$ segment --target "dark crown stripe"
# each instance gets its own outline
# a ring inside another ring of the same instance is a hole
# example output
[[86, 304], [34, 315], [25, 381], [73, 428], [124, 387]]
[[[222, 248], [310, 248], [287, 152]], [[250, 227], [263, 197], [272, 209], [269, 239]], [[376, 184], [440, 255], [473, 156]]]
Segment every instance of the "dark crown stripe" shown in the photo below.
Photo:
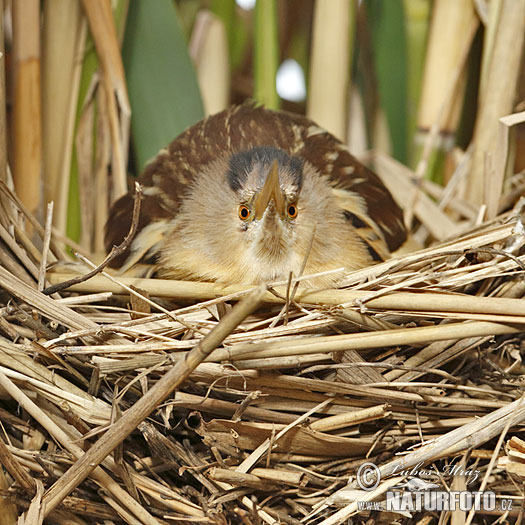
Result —
[[232, 155], [226, 175], [226, 179], [230, 187], [234, 191], [238, 191], [242, 187], [248, 173], [253, 169], [254, 165], [259, 164], [269, 167], [274, 160], [277, 160], [280, 169], [287, 169], [293, 178], [298, 191], [302, 186], [302, 175], [303, 161], [295, 156], [291, 156], [281, 149], [271, 146], [259, 146], [254, 148]]

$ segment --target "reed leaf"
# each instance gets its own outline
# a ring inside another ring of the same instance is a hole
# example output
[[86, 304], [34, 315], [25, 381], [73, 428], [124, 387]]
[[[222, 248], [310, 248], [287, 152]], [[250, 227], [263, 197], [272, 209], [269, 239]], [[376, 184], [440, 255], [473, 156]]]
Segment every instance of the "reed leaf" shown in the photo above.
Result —
[[366, 4], [371, 29], [379, 96], [381, 107], [385, 114], [388, 125], [390, 141], [392, 145], [392, 155], [405, 164], [407, 160], [407, 139], [408, 135], [407, 120], [407, 54], [404, 9], [402, 0], [392, 0], [388, 2], [383, 2], [379, 0], [369, 0]]
[[204, 112], [195, 73], [188, 55], [187, 47], [173, 4], [168, 0], [159, 0], [153, 3], [142, 0], [138, 0], [130, 3], [123, 46], [123, 57], [130, 99], [133, 110], [131, 121], [133, 149], [136, 171], [140, 171], [153, 156], [186, 128], [202, 118]]

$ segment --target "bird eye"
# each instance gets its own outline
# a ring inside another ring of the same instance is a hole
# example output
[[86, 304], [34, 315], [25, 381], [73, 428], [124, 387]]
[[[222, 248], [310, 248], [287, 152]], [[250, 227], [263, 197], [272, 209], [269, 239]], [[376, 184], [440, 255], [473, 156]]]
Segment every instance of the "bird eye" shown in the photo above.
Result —
[[240, 219], [245, 221], [246, 220], [249, 218], [251, 213], [249, 208], [245, 205], [241, 205], [239, 208], [238, 213]]
[[287, 211], [289, 218], [291, 218], [293, 219], [297, 217], [298, 211], [297, 207], [294, 205], [292, 204], [288, 206]]

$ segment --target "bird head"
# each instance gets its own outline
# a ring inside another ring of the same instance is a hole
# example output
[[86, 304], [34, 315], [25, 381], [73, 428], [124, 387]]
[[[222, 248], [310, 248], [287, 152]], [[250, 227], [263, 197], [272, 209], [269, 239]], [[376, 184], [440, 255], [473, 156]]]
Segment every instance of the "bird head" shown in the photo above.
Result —
[[[312, 273], [329, 268], [315, 263], [322, 260], [324, 264], [339, 264], [340, 252], [339, 234], [344, 218], [334, 201], [332, 190], [327, 181], [308, 163], [275, 147], [263, 146], [239, 152], [212, 162], [198, 178], [186, 197], [167, 237], [160, 258], [160, 267], [166, 268], [165, 277], [213, 279], [229, 282], [255, 283], [286, 279], [291, 271], [297, 276], [305, 259], [312, 263], [306, 270]], [[361, 248], [355, 242], [357, 253]], [[315, 242], [311, 243], [314, 230]]]
[[303, 177], [303, 162], [299, 159], [288, 155], [282, 150], [271, 147], [258, 147], [236, 154], [231, 157], [226, 175], [226, 181], [233, 194], [233, 205], [237, 207], [239, 221], [238, 226], [246, 247], [261, 260], [267, 260], [273, 264], [277, 264], [282, 260], [288, 259], [294, 243], [297, 217], [299, 213], [300, 199]]

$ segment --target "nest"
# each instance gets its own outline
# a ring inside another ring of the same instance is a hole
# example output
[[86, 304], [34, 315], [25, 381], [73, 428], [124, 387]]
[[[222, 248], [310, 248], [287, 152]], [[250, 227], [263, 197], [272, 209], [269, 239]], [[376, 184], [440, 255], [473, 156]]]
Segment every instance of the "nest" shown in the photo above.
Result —
[[492, 523], [495, 518], [522, 520], [525, 443], [519, 436], [525, 422], [522, 352], [525, 319], [522, 202], [516, 199], [524, 185], [520, 178], [506, 204], [506, 211], [490, 221], [478, 223], [466, 204], [450, 197], [447, 203], [454, 213], [446, 216], [436, 204], [422, 206], [415, 237], [425, 238], [425, 232], [453, 228], [452, 239], [347, 275], [337, 290], [313, 290], [300, 285], [308, 276], [261, 288], [131, 278], [108, 274], [99, 266], [92, 277], [53, 294], [51, 286], [92, 269], [68, 263], [61, 238], [32, 218], [5, 185], [1, 185], [0, 316], [0, 419], [2, 424], [0, 486], [4, 514], [14, 517], [29, 507], [26, 523], [38, 523], [46, 516], [50, 523], [307, 523], [430, 523], [440, 517], [437, 509], [385, 509], [388, 495], [419, 490], [480, 492], [494, 494], [496, 504], [479, 510], [457, 509], [451, 513], [463, 523]]

